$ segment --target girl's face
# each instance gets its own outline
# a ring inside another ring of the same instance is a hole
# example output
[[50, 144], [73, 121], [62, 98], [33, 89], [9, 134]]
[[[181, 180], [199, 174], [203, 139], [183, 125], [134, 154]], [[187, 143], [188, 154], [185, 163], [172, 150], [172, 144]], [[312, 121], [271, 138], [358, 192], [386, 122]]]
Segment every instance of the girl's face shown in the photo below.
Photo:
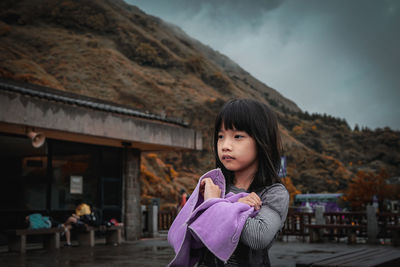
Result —
[[230, 171], [237, 172], [245, 172], [253, 175], [256, 173], [258, 166], [257, 153], [257, 149], [255, 140], [249, 135], [245, 131], [229, 130], [225, 130], [223, 123], [220, 130], [218, 133], [218, 138], [217, 145], [218, 155], [219, 159], [226, 169]]

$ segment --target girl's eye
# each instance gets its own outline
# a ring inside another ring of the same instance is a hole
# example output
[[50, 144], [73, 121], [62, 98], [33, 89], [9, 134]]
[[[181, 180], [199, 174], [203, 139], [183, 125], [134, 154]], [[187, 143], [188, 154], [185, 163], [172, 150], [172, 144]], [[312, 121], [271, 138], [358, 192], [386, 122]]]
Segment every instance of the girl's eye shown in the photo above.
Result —
[[223, 137], [223, 135], [218, 135], [218, 139], [222, 139]]
[[236, 140], [237, 139], [240, 139], [244, 137], [243, 135], [235, 135]]

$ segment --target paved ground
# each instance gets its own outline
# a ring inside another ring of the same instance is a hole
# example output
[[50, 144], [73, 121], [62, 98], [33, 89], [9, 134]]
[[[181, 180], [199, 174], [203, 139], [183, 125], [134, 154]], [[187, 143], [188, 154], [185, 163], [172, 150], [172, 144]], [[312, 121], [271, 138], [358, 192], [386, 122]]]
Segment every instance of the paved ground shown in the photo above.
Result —
[[[166, 266], [174, 256], [173, 250], [169, 246], [165, 238], [160, 238], [156, 239], [144, 239], [133, 242], [125, 242], [121, 245], [116, 247], [99, 244], [92, 248], [84, 248], [76, 246], [71, 248], [63, 248], [54, 252], [49, 252], [44, 250], [37, 246], [31, 246], [25, 255], [6, 252], [6, 247], [0, 248], [0, 266], [30, 266], [34, 267], [39, 266], [72, 266], [76, 267], [81, 266], [110, 266], [114, 267], [123, 266]], [[377, 247], [362, 244], [352, 245], [347, 245], [343, 243], [328, 243], [316, 244], [304, 243], [293, 239], [288, 242], [275, 242], [270, 251], [271, 262], [273, 266], [295, 266], [296, 260], [308, 258], [318, 258], [335, 254], [340, 252], [367, 247]], [[400, 254], [400, 247], [398, 249]]]
[[[373, 245], [375, 246], [363, 244], [349, 245], [343, 243], [331, 242], [314, 244], [316, 243], [305, 243], [298, 241], [291, 241], [289, 242], [275, 242], [275, 243], [270, 250], [270, 254], [271, 262], [273, 266], [295, 266], [296, 262], [300, 259], [303, 261], [319, 259], [325, 258], [342, 252], [348, 252], [352, 250], [357, 250], [361, 248], [380, 248], [395, 249], [391, 246]], [[400, 256], [400, 249], [398, 249], [399, 253]]]

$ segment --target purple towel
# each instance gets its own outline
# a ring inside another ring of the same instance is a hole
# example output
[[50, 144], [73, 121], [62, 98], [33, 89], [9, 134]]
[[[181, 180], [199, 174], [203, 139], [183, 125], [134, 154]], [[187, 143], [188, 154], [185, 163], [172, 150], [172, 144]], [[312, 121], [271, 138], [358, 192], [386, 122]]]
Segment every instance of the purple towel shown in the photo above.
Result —
[[[225, 196], [225, 179], [220, 169], [214, 169], [201, 176], [195, 189], [186, 204], [175, 219], [168, 232], [168, 241], [175, 250], [176, 256], [168, 266], [192, 266], [199, 260], [199, 255], [190, 250], [206, 246], [216, 257], [225, 262], [228, 260], [236, 248], [243, 228], [246, 220], [249, 216], [254, 217], [258, 212], [247, 204], [236, 202], [241, 198], [248, 195], [248, 193], [242, 193], [236, 194], [230, 193]], [[199, 191], [201, 181], [205, 178], [211, 178], [215, 184], [219, 186], [221, 190], [221, 198], [213, 198], [205, 201]]]

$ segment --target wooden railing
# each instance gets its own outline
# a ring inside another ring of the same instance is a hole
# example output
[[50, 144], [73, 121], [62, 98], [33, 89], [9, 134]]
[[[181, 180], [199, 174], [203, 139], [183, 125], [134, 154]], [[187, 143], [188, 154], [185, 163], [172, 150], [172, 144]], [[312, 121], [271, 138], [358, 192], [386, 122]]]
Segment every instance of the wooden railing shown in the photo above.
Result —
[[324, 215], [326, 224], [339, 224], [358, 225], [366, 225], [367, 223], [367, 217], [366, 212], [325, 212]]
[[158, 215], [158, 224], [159, 230], [168, 230], [170, 227], [177, 214], [178, 213], [174, 210], [172, 211], [160, 211]]
[[[296, 236], [301, 237], [304, 242], [306, 237], [310, 236], [310, 231], [305, 225], [315, 224], [315, 213], [300, 212], [290, 209], [287, 216], [284, 226], [280, 234], [281, 238], [285, 236]], [[325, 212], [323, 215], [325, 219], [325, 223], [328, 225], [336, 225], [353, 226], [358, 229], [355, 232], [357, 237], [367, 237], [367, 216], [366, 212]], [[400, 225], [400, 214], [396, 213], [389, 213], [377, 213], [378, 225], [380, 230], [377, 238], [391, 238]], [[158, 224], [159, 230], [168, 230], [170, 227], [177, 214], [176, 211], [160, 211], [158, 215]], [[345, 236], [340, 233], [332, 231], [332, 236]]]
[[[360, 237], [367, 238], [367, 212], [325, 212], [323, 215], [325, 224], [332, 226], [335, 225], [343, 225], [343, 227], [336, 227], [339, 229], [328, 229], [326, 234], [334, 236], [345, 236], [346, 229], [344, 229], [344, 226], [350, 227], [354, 225], [356, 237]], [[305, 225], [315, 224], [315, 213], [298, 212], [292, 209], [290, 209], [288, 213], [286, 221], [280, 235], [281, 237], [288, 236], [296, 236], [301, 237], [304, 241], [306, 236], [310, 236], [310, 232]], [[400, 214], [396, 213], [381, 212], [383, 213], [376, 213], [379, 230], [377, 238], [393, 238], [393, 236], [398, 235], [398, 230], [400, 227]], [[337, 231], [344, 231], [342, 233]]]
[[281, 235], [286, 236], [291, 236], [289, 235], [303, 237], [303, 238], [308, 235], [307, 229], [303, 226], [306, 224], [311, 224], [314, 213], [299, 212], [291, 210], [289, 210], [284, 226], [281, 232]]
[[393, 213], [383, 212], [381, 213], [377, 213], [378, 225], [378, 226], [380, 230], [378, 236], [378, 238], [391, 238], [399, 234], [400, 222], [400, 214], [398, 213]]

